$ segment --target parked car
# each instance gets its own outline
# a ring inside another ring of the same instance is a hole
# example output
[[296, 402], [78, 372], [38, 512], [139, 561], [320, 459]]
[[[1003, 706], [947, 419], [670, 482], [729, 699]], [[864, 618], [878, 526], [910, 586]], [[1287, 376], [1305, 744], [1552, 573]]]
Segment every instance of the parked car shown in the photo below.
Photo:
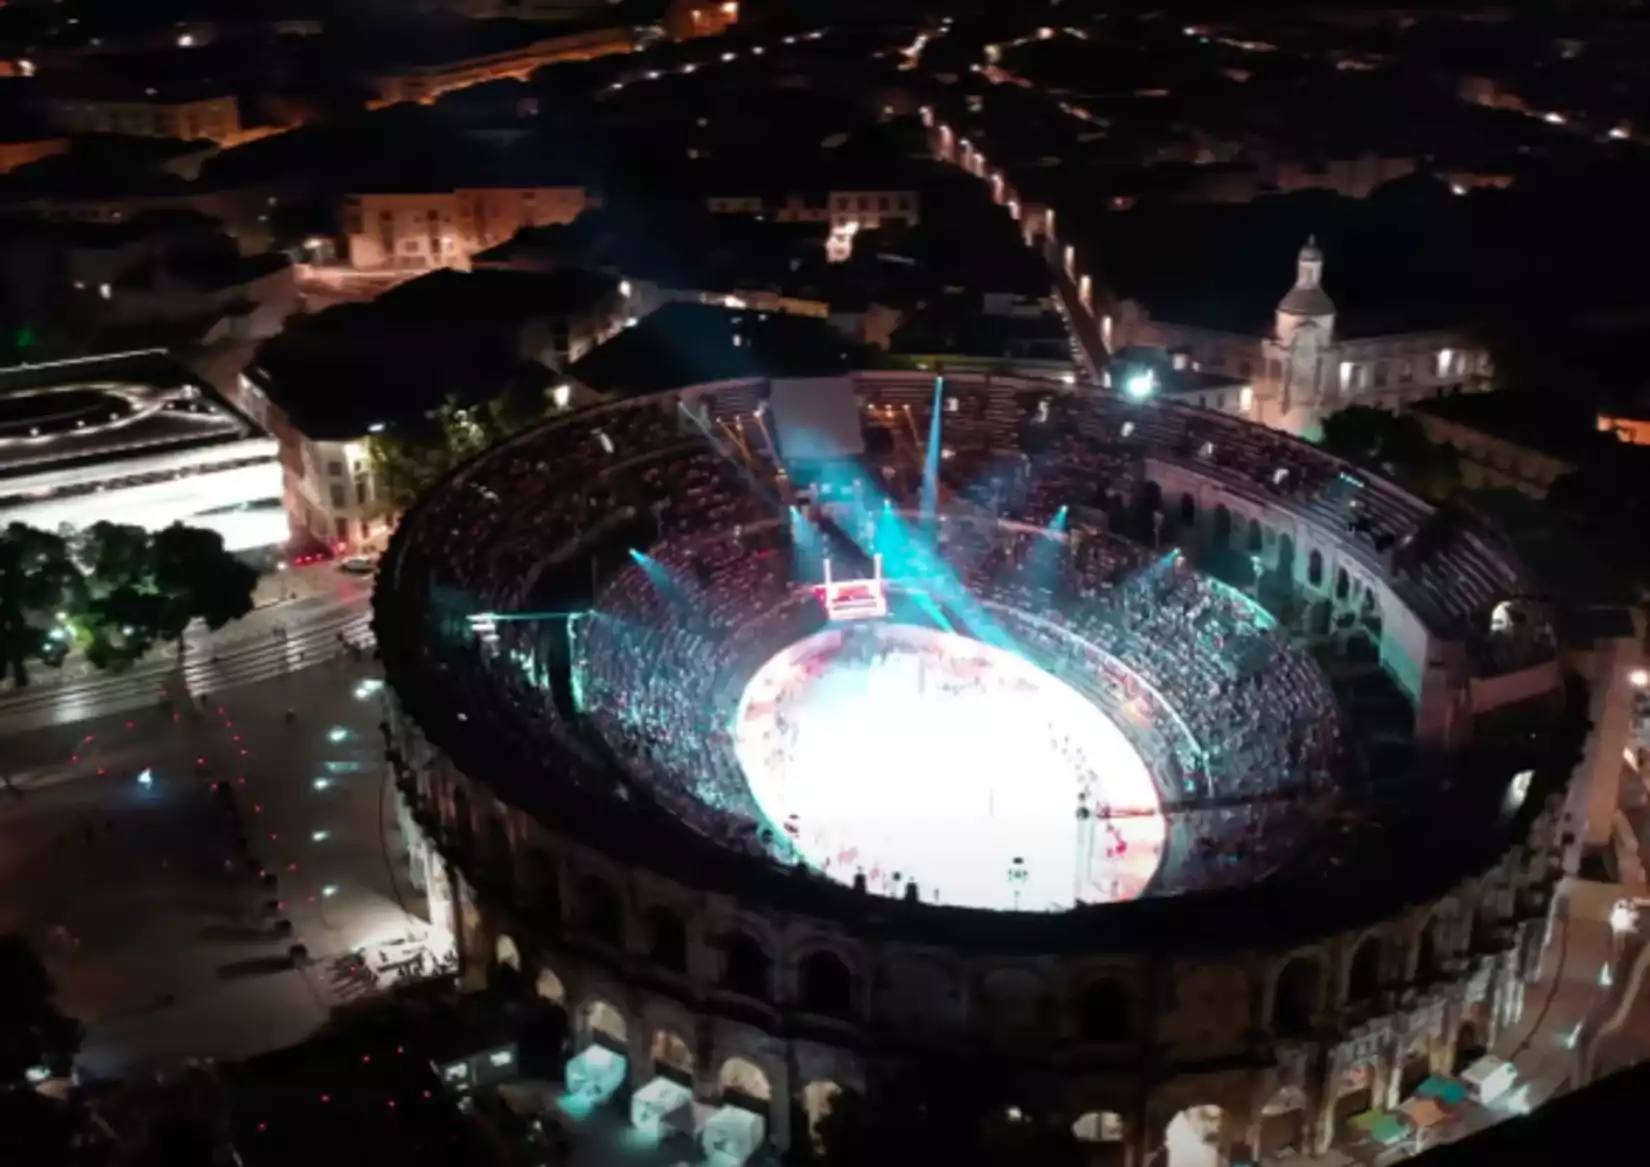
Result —
[[353, 574], [371, 574], [376, 570], [377, 564], [376, 557], [365, 555], [356, 555], [343, 558], [339, 562], [339, 570]]

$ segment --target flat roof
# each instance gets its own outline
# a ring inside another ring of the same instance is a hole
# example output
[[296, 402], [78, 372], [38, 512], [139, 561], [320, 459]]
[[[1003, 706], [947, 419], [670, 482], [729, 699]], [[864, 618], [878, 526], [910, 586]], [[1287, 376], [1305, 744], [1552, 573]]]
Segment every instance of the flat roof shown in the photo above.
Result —
[[106, 358], [0, 368], [0, 479], [102, 463], [118, 463], [120, 459], [215, 445], [258, 436], [258, 430], [183, 366], [161, 352], [112, 355]]
[[629, 396], [700, 383], [752, 377], [797, 377], [822, 376], [845, 372], [852, 366], [854, 345], [826, 321], [816, 318], [688, 303], [672, 303], [661, 307], [575, 363], [568, 373], [597, 392]]

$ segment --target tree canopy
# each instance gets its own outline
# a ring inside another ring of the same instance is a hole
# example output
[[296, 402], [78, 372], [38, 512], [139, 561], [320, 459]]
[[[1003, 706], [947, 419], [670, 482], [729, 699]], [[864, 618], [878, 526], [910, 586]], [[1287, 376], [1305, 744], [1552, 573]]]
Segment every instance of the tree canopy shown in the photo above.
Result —
[[0, 678], [20, 687], [28, 685], [30, 661], [58, 667], [77, 647], [94, 667], [117, 670], [130, 666], [162, 641], [178, 641], [195, 618], [214, 630], [251, 611], [258, 572], [229, 553], [216, 532], [176, 524], [153, 534], [137, 526], [100, 522], [74, 534], [52, 533], [13, 522], [0, 535]]
[[431, 415], [370, 438], [369, 450], [385, 504], [398, 514], [458, 466], [494, 444], [548, 417], [553, 405], [545, 387], [517, 381], [499, 395], [471, 407], [452, 395]]
[[1374, 469], [1422, 496], [1436, 500], [1446, 497], [1460, 486], [1459, 457], [1448, 447], [1432, 442], [1418, 419], [1407, 413], [1397, 413], [1371, 406], [1351, 405], [1323, 419], [1321, 445], [1326, 450], [1355, 463]]

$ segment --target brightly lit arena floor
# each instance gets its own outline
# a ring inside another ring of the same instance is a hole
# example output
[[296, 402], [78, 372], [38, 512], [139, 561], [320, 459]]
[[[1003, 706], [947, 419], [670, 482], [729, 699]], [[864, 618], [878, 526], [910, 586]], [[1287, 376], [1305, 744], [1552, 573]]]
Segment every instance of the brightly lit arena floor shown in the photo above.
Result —
[[830, 627], [786, 648], [763, 664], [745, 687], [736, 712], [734, 747], [758, 807], [812, 868], [847, 885], [863, 874], [870, 892], [900, 896], [911, 881], [924, 902], [997, 910], [1064, 911], [1082, 903], [1118, 902], [1142, 896], [1162, 861], [1168, 830], [1153, 780], [1139, 753], [1103, 711], [1068, 685], [1020, 656], [956, 634], [895, 622]]

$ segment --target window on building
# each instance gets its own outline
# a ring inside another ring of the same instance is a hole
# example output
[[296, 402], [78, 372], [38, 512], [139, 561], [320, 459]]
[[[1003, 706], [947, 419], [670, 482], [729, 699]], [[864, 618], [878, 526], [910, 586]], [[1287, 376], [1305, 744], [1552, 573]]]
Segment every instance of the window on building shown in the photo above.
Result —
[[890, 210], [890, 199], [886, 196], [880, 196], [877, 200], [877, 209], [885, 212]]
[[1386, 361], [1377, 361], [1374, 366], [1373, 379], [1375, 387], [1383, 387], [1387, 385], [1388, 379], [1388, 370]]
[[327, 473], [329, 477], [342, 477], [344, 472], [344, 466], [342, 460], [330, 460], [327, 464]]
[[860, 195], [858, 201], [858, 209], [862, 211], [868, 211], [872, 209], [872, 200], [870, 196], [866, 195]]
[[337, 518], [334, 523], [336, 538], [341, 541], [347, 542], [349, 537], [348, 533], [349, 529], [348, 520], [341, 518]]
[[345, 489], [341, 484], [334, 483], [330, 488], [330, 492], [332, 505], [335, 510], [343, 509], [347, 505]]
[[1398, 379], [1400, 383], [1409, 383], [1414, 379], [1414, 375], [1411, 361], [1407, 360], [1398, 361]]

